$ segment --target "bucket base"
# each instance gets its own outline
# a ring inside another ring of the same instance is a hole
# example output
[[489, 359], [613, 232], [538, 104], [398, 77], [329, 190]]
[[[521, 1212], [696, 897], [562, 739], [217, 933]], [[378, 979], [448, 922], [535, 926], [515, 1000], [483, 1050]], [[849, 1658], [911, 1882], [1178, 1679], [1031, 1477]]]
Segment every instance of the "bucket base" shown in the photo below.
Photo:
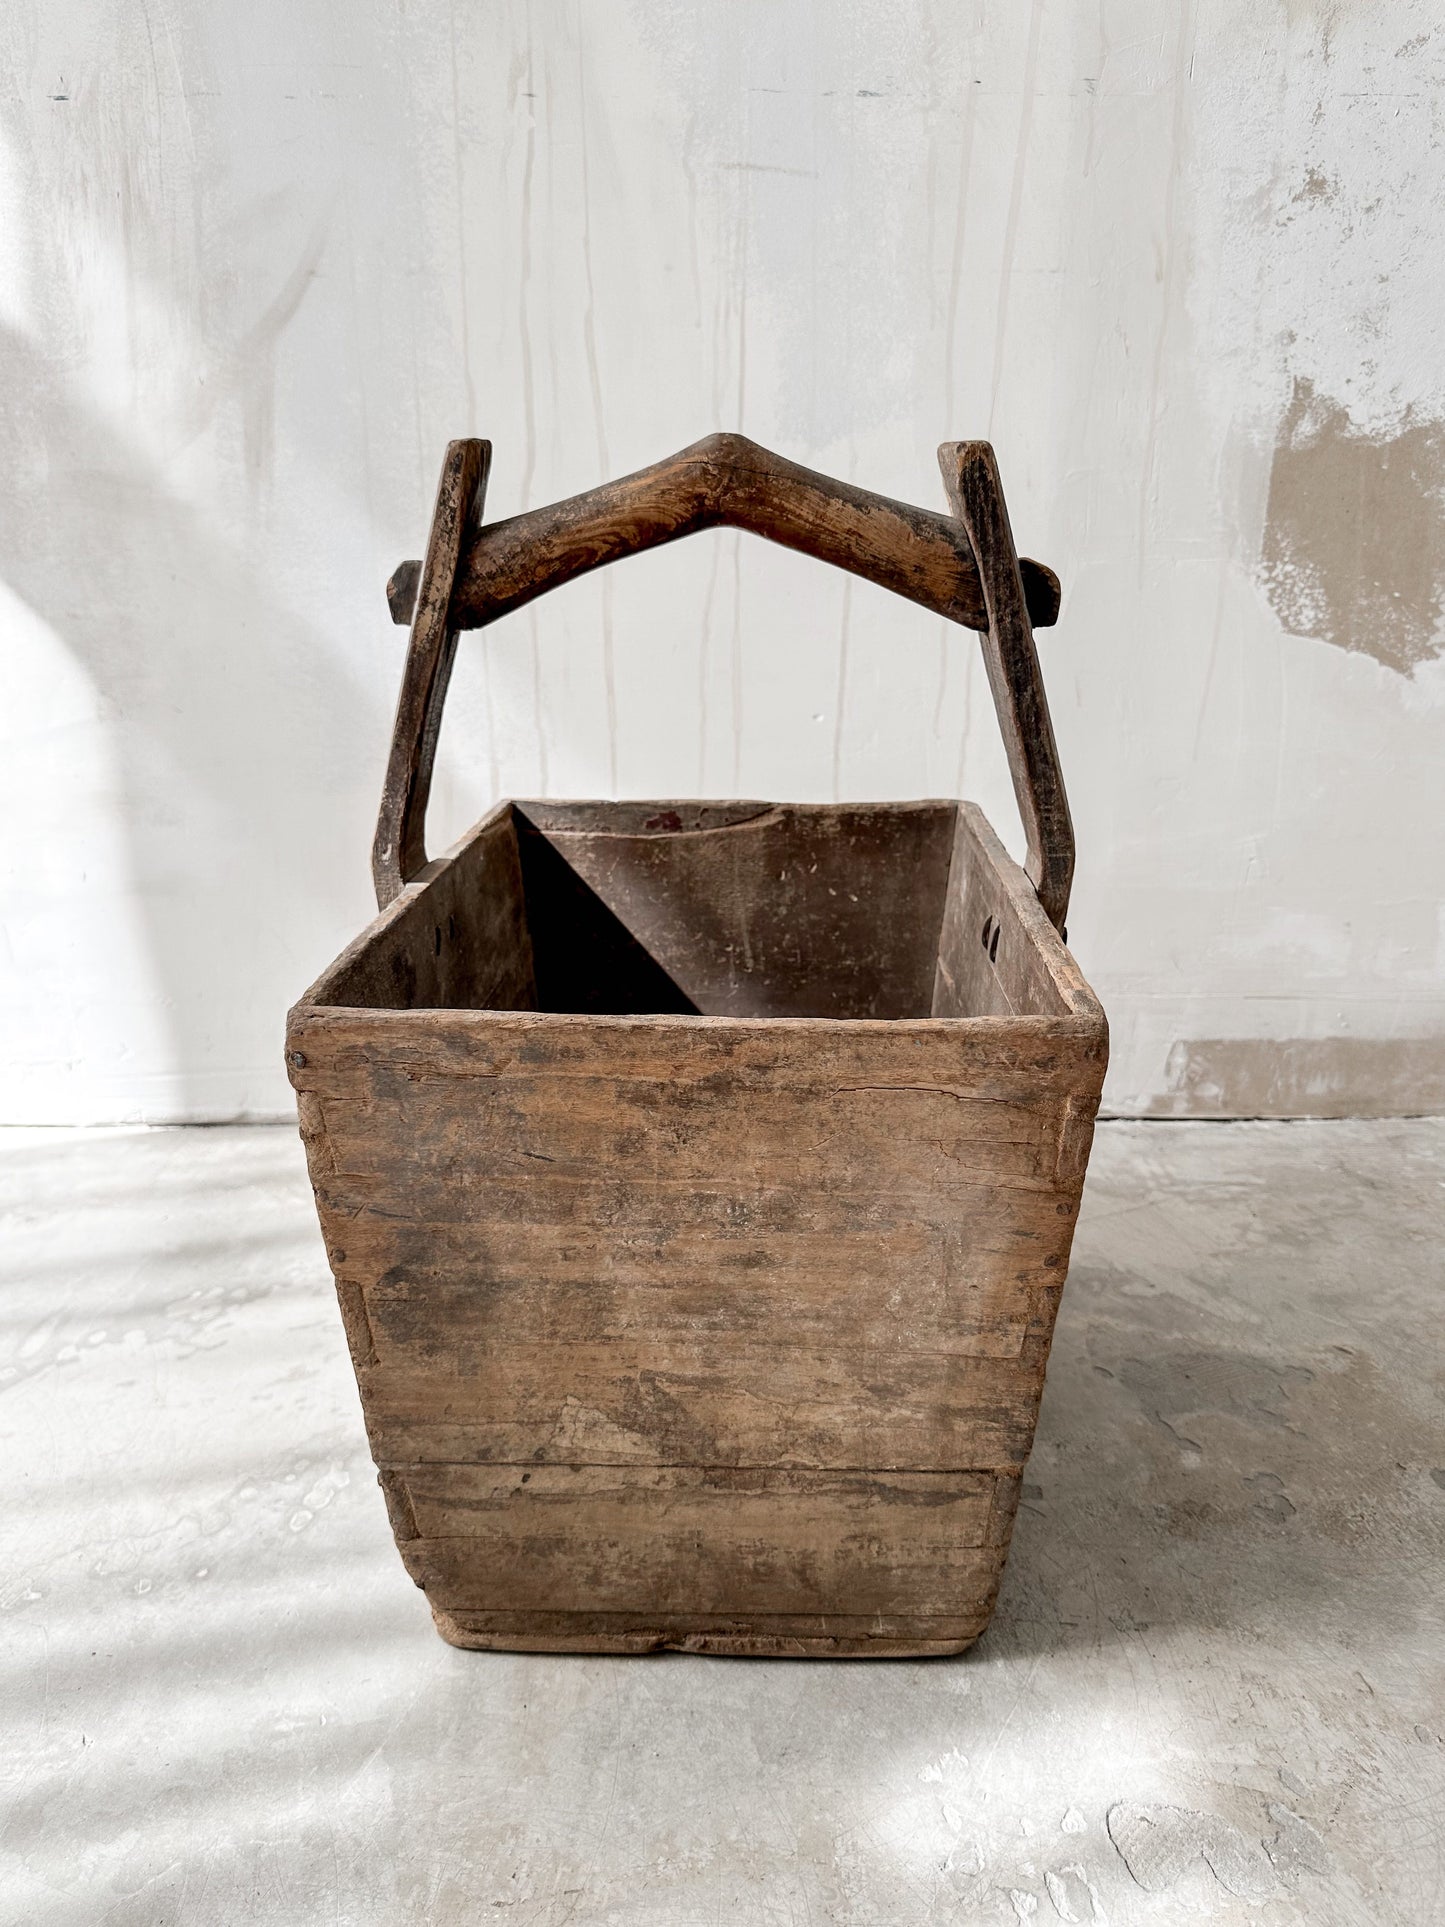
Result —
[[788, 1618], [772, 1628], [687, 1615], [553, 1613], [530, 1616], [503, 1614], [455, 1614], [433, 1607], [435, 1627], [447, 1643], [462, 1649], [518, 1652], [634, 1655], [674, 1651], [730, 1657], [804, 1658], [913, 1658], [958, 1655], [974, 1644], [987, 1625], [989, 1614], [978, 1620], [942, 1620], [927, 1624], [892, 1621]]

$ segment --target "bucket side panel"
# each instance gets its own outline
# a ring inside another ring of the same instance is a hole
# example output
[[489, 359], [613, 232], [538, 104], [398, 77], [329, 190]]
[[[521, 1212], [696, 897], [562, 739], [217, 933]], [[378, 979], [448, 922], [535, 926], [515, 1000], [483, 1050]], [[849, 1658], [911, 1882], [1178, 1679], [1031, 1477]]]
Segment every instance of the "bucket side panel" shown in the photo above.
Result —
[[1097, 1014], [1097, 1007], [1075, 964], [1042, 911], [1030, 882], [1005, 851], [977, 807], [965, 804], [960, 807], [937, 962], [932, 1014], [950, 1018], [989, 1016], [1062, 1016], [1081, 1005]]
[[[899, 1019], [928, 1015], [957, 808], [947, 803], [843, 806], [527, 803], [516, 806], [529, 909], [536, 945], [540, 1007], [551, 1010], [693, 1010], [707, 1015]], [[619, 977], [619, 988], [638, 1001], [597, 1004], [596, 931], [629, 933], [656, 976]]]
[[436, 860], [324, 980], [326, 1004], [380, 1009], [536, 1009], [537, 989], [515, 822], [506, 806], [481, 823], [450, 855]]
[[423, 1053], [392, 1050], [383, 1018], [355, 1030], [335, 1014], [300, 1042], [312, 1172], [373, 1446], [407, 1564], [457, 1642], [637, 1650], [661, 1643], [741, 1651], [953, 1651], [976, 1635], [992, 1604], [1038, 1404], [1103, 1065], [1086, 1030], [898, 1033], [786, 1033], [762, 1043], [716, 1026], [633, 1031], [534, 1028], [478, 1042], [479, 1019], [438, 1016]]

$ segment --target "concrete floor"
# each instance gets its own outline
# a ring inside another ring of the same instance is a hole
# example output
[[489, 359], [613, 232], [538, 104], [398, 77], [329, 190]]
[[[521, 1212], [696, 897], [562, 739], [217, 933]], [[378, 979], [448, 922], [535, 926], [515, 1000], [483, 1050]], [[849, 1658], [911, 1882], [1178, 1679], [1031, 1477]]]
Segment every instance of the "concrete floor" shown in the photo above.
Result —
[[1445, 1122], [1111, 1126], [1100, 1130], [1025, 1503], [994, 1627], [965, 1659], [915, 1664], [579, 1659], [463, 1654], [440, 1642], [389, 1541], [294, 1132], [263, 1128], [0, 1138], [6, 1287], [0, 1341], [0, 1442], [9, 1494], [2, 1528], [0, 1917], [32, 1927], [513, 1921], [519, 1927], [783, 1927], [784, 1923], [1098, 1922], [1437, 1923], [1445, 1918], [1445, 1445], [1439, 1422]]

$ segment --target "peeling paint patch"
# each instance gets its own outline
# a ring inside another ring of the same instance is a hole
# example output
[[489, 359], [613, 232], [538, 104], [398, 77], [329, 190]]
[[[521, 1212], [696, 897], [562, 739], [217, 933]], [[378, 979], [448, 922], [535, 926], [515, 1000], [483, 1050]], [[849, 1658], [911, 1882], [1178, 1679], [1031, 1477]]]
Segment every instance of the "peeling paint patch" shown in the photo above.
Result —
[[1391, 434], [1370, 433], [1353, 422], [1343, 407], [1319, 397], [1310, 381], [1297, 378], [1279, 429], [1273, 458], [1258, 579], [1285, 630], [1368, 655], [1402, 676], [1439, 653], [1445, 636], [1440, 622], [1445, 603], [1445, 424], [1434, 421], [1408, 423]]
[[1110, 1836], [1134, 1881], [1148, 1892], [1164, 1892], [1177, 1885], [1202, 1859], [1223, 1887], [1235, 1897], [1257, 1903], [1268, 1899], [1278, 1889], [1274, 1872], [1260, 1845], [1248, 1839], [1238, 1828], [1215, 1816], [1176, 1806], [1137, 1806], [1121, 1803], [1110, 1809], [1106, 1819]]
[[1265, 1849], [1277, 1872], [1290, 1883], [1306, 1873], [1328, 1876], [1332, 1870], [1329, 1853], [1321, 1836], [1309, 1823], [1291, 1809], [1279, 1803], [1270, 1803], [1268, 1813], [1278, 1830], [1273, 1839], [1265, 1841]]
[[1318, 166], [1309, 168], [1301, 188], [1292, 196], [1292, 201], [1297, 204], [1332, 200], [1338, 191], [1338, 183], [1333, 182]]
[[1319, 1039], [1203, 1039], [1176, 1042], [1169, 1052], [1165, 1072], [1166, 1090], [1151, 1108], [1157, 1115], [1207, 1117], [1370, 1117], [1445, 1113], [1445, 1040], [1335, 1037]]
[[1076, 1927], [1091, 1922], [1103, 1923], [1107, 1920], [1095, 1886], [1081, 1863], [1074, 1863], [1055, 1871], [1047, 1871], [1045, 1875], [1046, 1888], [1058, 1918], [1069, 1927]]

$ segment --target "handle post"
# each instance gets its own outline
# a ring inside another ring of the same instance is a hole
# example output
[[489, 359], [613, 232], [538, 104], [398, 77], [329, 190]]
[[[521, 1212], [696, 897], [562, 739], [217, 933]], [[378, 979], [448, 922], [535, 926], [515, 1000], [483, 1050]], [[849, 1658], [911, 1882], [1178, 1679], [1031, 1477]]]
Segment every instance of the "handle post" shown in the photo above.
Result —
[[1073, 879], [1075, 851], [1072, 823], [1017, 556], [994, 451], [987, 441], [943, 443], [938, 458], [950, 503], [970, 542], [978, 572], [987, 622], [982, 638], [984, 657], [1027, 845], [1025, 869], [1051, 922], [1062, 935]]
[[425, 560], [422, 565], [372, 855], [372, 871], [379, 907], [384, 909], [426, 864], [425, 819], [444, 704], [457, 646], [453, 599], [458, 569], [465, 547], [481, 523], [491, 459], [491, 442], [472, 438], [449, 442], [442, 467]]

